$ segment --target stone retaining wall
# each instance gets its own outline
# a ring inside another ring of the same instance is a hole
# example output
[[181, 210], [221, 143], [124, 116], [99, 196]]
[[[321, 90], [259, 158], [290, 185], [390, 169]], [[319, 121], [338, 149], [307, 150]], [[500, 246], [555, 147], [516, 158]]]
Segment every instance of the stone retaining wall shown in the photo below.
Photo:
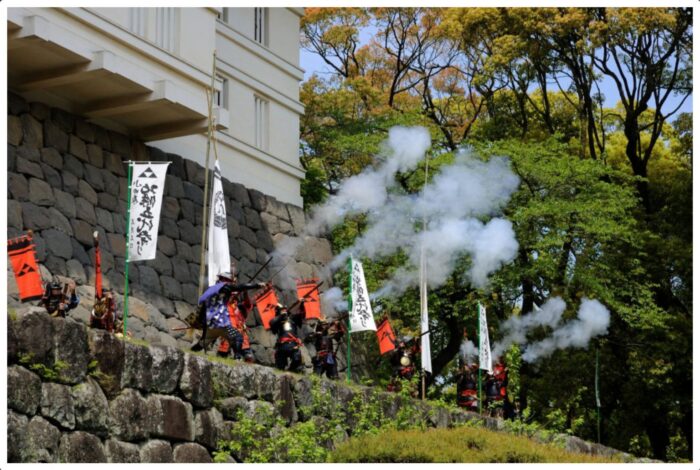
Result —
[[[147, 346], [124, 341], [104, 331], [91, 329], [72, 319], [52, 318], [34, 308], [23, 308], [10, 318], [8, 325], [8, 462], [211, 462], [218, 439], [230, 439], [230, 431], [239, 410], [253, 417], [259, 408], [265, 408], [283, 419], [287, 425], [325, 416], [304, 416], [303, 409], [310, 404], [312, 383], [307, 376], [280, 372], [268, 367], [237, 362], [231, 363], [212, 362], [205, 357], [186, 353], [171, 346]], [[503, 429], [503, 422], [463, 411], [431, 406], [423, 402], [415, 402], [418, 412], [412, 417], [434, 427], [444, 427], [475, 420], [492, 429]], [[374, 391], [368, 387], [348, 386], [340, 382], [321, 381], [320, 392], [331, 397], [332, 406], [347, 409], [358, 395], [366, 402]], [[567, 449], [597, 455], [616, 455], [615, 450], [568, 436], [559, 436]], [[400, 408], [402, 399], [394, 394], [379, 392], [377, 398], [386, 417], [395, 418]], [[353, 434], [353, 423], [349, 420], [343, 424], [342, 440]]]
[[[159, 229], [157, 258], [151, 261], [132, 263], [129, 270], [130, 292], [128, 327], [133, 337], [154, 344], [184, 347], [191, 343], [183, 331], [174, 332], [194, 308], [197, 299], [202, 221], [204, 168], [196, 163], [145, 145], [124, 135], [101, 128], [67, 112], [37, 103], [28, 103], [11, 92], [8, 97], [8, 237], [14, 237], [32, 228], [43, 279], [70, 277], [77, 282], [81, 303], [69, 316], [87, 325], [94, 298], [94, 252], [92, 234], [95, 229], [100, 232], [104, 284], [115, 289], [118, 311], [123, 309], [127, 181], [125, 160], [171, 161], [167, 175]], [[224, 179], [230, 252], [240, 271], [242, 281], [258, 270], [282, 240], [301, 236], [306, 218], [302, 209]], [[322, 268], [332, 257], [330, 243], [322, 238], [305, 237], [296, 259], [289, 263], [286, 270], [300, 277], [318, 277], [325, 282], [322, 291], [333, 284]], [[258, 362], [272, 365], [274, 338], [261, 327], [258, 314], [249, 315], [252, 349]], [[11, 267], [8, 276], [9, 307], [21, 307]], [[276, 258], [259, 276], [264, 281], [287, 261]], [[293, 280], [284, 272], [275, 279], [276, 286], [293, 284]], [[282, 299], [289, 304], [297, 299], [294, 290], [281, 291]], [[307, 368], [313, 352], [303, 348]]]

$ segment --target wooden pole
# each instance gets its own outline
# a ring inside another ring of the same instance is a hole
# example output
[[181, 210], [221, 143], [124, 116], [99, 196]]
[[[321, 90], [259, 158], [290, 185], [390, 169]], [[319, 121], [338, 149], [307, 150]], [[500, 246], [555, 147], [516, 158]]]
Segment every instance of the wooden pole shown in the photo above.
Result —
[[207, 92], [208, 110], [208, 131], [206, 152], [205, 165], [204, 203], [203, 210], [201, 245], [200, 264], [198, 298], [202, 295], [204, 288], [205, 251], [206, 253], [207, 231], [208, 216], [207, 212], [209, 197], [209, 164], [211, 144], [214, 130], [213, 121], [213, 99], [216, 71], [216, 50], [213, 53], [213, 61], [211, 81], [210, 92]]
[[124, 308], [123, 323], [123, 336], [125, 340], [127, 336], [128, 300], [129, 274], [130, 230], [130, 213], [132, 177], [132, 163], [128, 162], [127, 193], [127, 213], [126, 236], [125, 270]]

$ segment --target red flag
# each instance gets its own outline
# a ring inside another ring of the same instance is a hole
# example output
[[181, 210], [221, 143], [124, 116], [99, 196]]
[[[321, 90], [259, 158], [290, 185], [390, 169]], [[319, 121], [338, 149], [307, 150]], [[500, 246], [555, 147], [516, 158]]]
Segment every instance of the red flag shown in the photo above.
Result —
[[8, 241], [8, 253], [14, 272], [20, 295], [20, 299], [24, 301], [37, 299], [42, 297], [43, 291], [41, 280], [35, 254], [35, 247], [32, 241], [31, 231], [28, 235], [15, 238]]
[[98, 239], [98, 232], [95, 231], [93, 234], [94, 239], [95, 255], [95, 299], [102, 299], [102, 283], [101, 260], [101, 256]]
[[377, 331], [376, 331], [379, 343], [380, 355], [382, 355], [395, 349], [396, 348], [395, 341], [395, 336], [390, 324], [388, 318], [384, 318], [377, 326]]
[[305, 300], [304, 306], [306, 314], [305, 319], [317, 319], [321, 317], [320, 300], [317, 286], [318, 280], [317, 278], [311, 279], [297, 280], [297, 292], [299, 300]]
[[270, 329], [270, 321], [275, 315], [275, 309], [278, 303], [278, 300], [275, 292], [271, 285], [263, 291], [259, 293], [255, 296], [255, 302], [263, 324], [264, 328], [268, 330]]

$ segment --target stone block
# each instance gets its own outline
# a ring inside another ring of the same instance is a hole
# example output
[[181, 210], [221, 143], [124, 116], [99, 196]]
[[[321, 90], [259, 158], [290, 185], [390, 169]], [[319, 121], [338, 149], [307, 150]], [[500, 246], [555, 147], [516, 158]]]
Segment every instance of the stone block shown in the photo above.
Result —
[[75, 428], [75, 415], [72, 396], [70, 387], [54, 383], [48, 382], [42, 384], [41, 405], [41, 415], [53, 422], [57, 423], [62, 427], [71, 430]]
[[94, 191], [98, 192], [108, 190], [112, 188], [106, 188], [104, 182], [102, 175], [104, 171], [90, 164], [86, 163], [84, 166], [85, 175], [84, 176], [86, 181]]
[[[119, 202], [115, 196], [111, 194], [105, 192], [101, 192], [97, 194], [97, 206], [110, 212], [114, 219], [117, 214], [121, 220], [125, 220], [125, 215], [120, 214], [120, 206]], [[121, 225], [125, 225], [123, 221]]]
[[176, 397], [165, 395], [159, 395], [155, 394], [148, 397], [148, 405], [153, 415], [154, 428], [150, 431], [152, 436], [178, 441], [190, 441], [194, 440], [194, 423], [192, 406]]
[[170, 260], [172, 265], [172, 262], [175, 260], [169, 257], [175, 257], [176, 251], [176, 246], [174, 240], [169, 237], [163, 235], [158, 237], [157, 246], [159, 251], [162, 251], [162, 254]]
[[[43, 131], [42, 124], [30, 114], [23, 114], [20, 116], [20, 120], [23, 136], [23, 143], [26, 145], [37, 148], [41, 148], [44, 146]], [[9, 135], [9, 126], [8, 127], [8, 137]], [[7, 123], [9, 124], [9, 118]]]
[[167, 236], [177, 241], [180, 237], [180, 230], [176, 221], [171, 219], [161, 219], [159, 226], [159, 234]]
[[113, 222], [112, 213], [100, 207], [95, 208], [96, 219], [97, 225], [101, 226], [106, 232], [114, 232], [114, 227]]
[[110, 132], [111, 151], [127, 159], [132, 157], [132, 149], [131, 142], [128, 136], [118, 133], [114, 132]]
[[44, 121], [43, 130], [43, 145], [47, 147], [51, 147], [55, 148], [62, 153], [68, 152], [69, 142], [69, 135], [54, 122], [50, 120]]
[[22, 230], [24, 227], [22, 215], [22, 207], [19, 201], [8, 199], [7, 204], [7, 222], [9, 227], [13, 227]]
[[[102, 148], [94, 144], [88, 144], [87, 146], [88, 162], [92, 165], [97, 168], [104, 168], [104, 156]], [[109, 188], [110, 186], [105, 185]]]
[[185, 159], [184, 164], [188, 182], [194, 183], [196, 185], [203, 187], [205, 182], [205, 171], [203, 167], [197, 163], [189, 159]]
[[223, 399], [218, 406], [224, 418], [232, 420], [238, 420], [239, 415], [241, 412], [247, 415], [251, 415], [251, 407], [248, 400], [243, 397], [238, 396], [236, 397], [231, 397]]
[[32, 372], [19, 366], [12, 366], [7, 368], [7, 401], [8, 407], [26, 415], [34, 415], [41, 401], [42, 395], [42, 386], [40, 378]]
[[76, 428], [82, 430], [87, 431], [102, 437], [107, 437], [109, 428], [108, 423], [108, 415], [106, 411], [109, 405], [107, 399], [99, 385], [93, 378], [88, 377], [86, 381], [73, 387], [71, 391], [75, 417]]
[[[193, 224], [194, 224], [196, 220], [195, 211], [195, 204], [191, 201], [184, 199], [184, 195], [183, 198], [180, 198], [179, 201], [181, 211], [180, 214], [182, 218], [188, 221]], [[201, 210], [201, 207], [198, 209]]]
[[7, 463], [19, 463], [24, 461], [24, 457], [27, 448], [26, 441], [27, 438], [26, 433], [27, 426], [29, 421], [27, 417], [21, 414], [16, 413], [8, 409], [7, 416]]
[[[12, 145], [17, 146], [21, 144], [23, 139], [23, 134], [22, 123], [19, 117], [10, 115], [8, 115], [8, 130], [7, 139], [8, 143]], [[42, 138], [43, 141], [43, 135]]]
[[[113, 224], [115, 233], [122, 235], [125, 235], [126, 231], [126, 225], [125, 216], [118, 212], [113, 212], [112, 217], [113, 215]], [[99, 194], [105, 194], [104, 192]]]
[[81, 179], [84, 177], [85, 173], [84, 167], [82, 162], [75, 157], [67, 153], [64, 157], [64, 169], [65, 171], [74, 175], [79, 179], [79, 183], [84, 181]]
[[253, 398], [257, 396], [258, 390], [256, 379], [255, 366], [245, 363], [232, 366], [216, 363], [212, 364], [211, 373], [213, 381], [218, 384], [217, 391], [219, 394], [219, 398], [224, 397], [233, 397], [238, 396], [248, 398]]
[[175, 391], [184, 366], [184, 356], [182, 352], [174, 347], [162, 346], [150, 346], [150, 354], [152, 358], [152, 372], [151, 391], [159, 393], [169, 394]]
[[169, 442], [162, 440], [149, 440], [140, 447], [140, 459], [141, 463], [173, 463], [173, 455], [172, 448]]
[[173, 455], [173, 459], [175, 463], [211, 463], [213, 462], [206, 448], [196, 443], [186, 443], [182, 444], [178, 444], [174, 446]]
[[[70, 259], [66, 261], [66, 266], [67, 276], [75, 281], [79, 284], [83, 284], [87, 282], [87, 276], [84, 269], [82, 264], [78, 261], [74, 259]], [[72, 245], [71, 248], [72, 251]]]
[[[31, 160], [27, 158], [32, 152], [26, 150], [24, 146], [18, 148], [16, 152], [17, 157], [15, 165], [17, 173], [35, 177], [43, 180], [43, 171], [39, 162]], [[36, 148], [31, 150], [36, 151]]]
[[51, 108], [51, 117], [52, 121], [56, 123], [59, 128], [68, 133], [72, 133], [74, 129], [75, 123], [75, 116], [72, 114], [59, 108]]
[[[89, 329], [88, 343], [91, 356], [97, 363], [97, 371], [96, 380], [108, 398], [115, 398], [120, 392], [120, 386], [124, 363], [124, 341], [103, 330]], [[129, 319], [129, 325], [131, 325], [131, 319]]]
[[109, 404], [110, 426], [110, 435], [125, 441], [133, 442], [142, 440], [148, 437], [150, 430], [154, 428], [153, 414], [149, 408], [148, 403], [136, 390], [130, 389], [125, 389]]
[[16, 351], [19, 358], [26, 357], [30, 363], [40, 363], [50, 367], [54, 367], [54, 344], [53, 340], [55, 327], [48, 314], [42, 309], [38, 308], [19, 316], [21, 312], [17, 311], [19, 318], [15, 323], [16, 341]]
[[22, 159], [28, 161], [28, 162], [39, 163], [41, 162], [41, 158], [40, 149], [33, 146], [28, 145], [24, 144], [16, 148], [16, 155], [17, 159]]
[[54, 148], [46, 147], [41, 149], [41, 160], [48, 165], [58, 170], [63, 170], [63, 158], [59, 152]]
[[92, 226], [87, 222], [83, 220], [73, 219], [71, 223], [75, 239], [84, 245], [89, 246], [93, 245], [93, 238], [94, 226]]
[[241, 239], [249, 243], [252, 247], [257, 248], [258, 246], [258, 240], [256, 235], [254, 231], [245, 226], [241, 226], [240, 229], [241, 230], [240, 239]]
[[194, 440], [198, 443], [212, 450], [217, 449], [217, 443], [220, 438], [220, 434], [223, 426], [223, 418], [221, 413], [215, 408], [210, 408], [209, 410], [197, 412], [195, 415], [194, 424]]
[[8, 192], [10, 196], [14, 199], [18, 201], [29, 201], [28, 184], [26, 177], [20, 174], [9, 172], [8, 175]]
[[141, 265], [139, 269], [140, 282], [143, 289], [148, 292], [154, 292], [159, 294], [161, 293], [161, 289], [159, 277], [155, 270], [151, 266]]
[[68, 218], [76, 218], [76, 213], [75, 198], [70, 194], [59, 189], [53, 189], [54, 197], [54, 204], [57, 209]]
[[104, 162], [104, 167], [109, 171], [119, 176], [127, 176], [127, 165], [122, 161], [122, 157], [114, 153], [108, 152], [103, 152]]
[[121, 388], [133, 388], [145, 392], [150, 391], [152, 383], [152, 359], [149, 348], [142, 346], [126, 342], [124, 346], [124, 365], [121, 380]]
[[182, 288], [180, 282], [173, 278], [169, 276], [161, 276], [160, 278], [162, 289], [163, 295], [169, 298], [178, 300], [182, 298]]
[[165, 195], [178, 199], [185, 197], [185, 194], [182, 180], [178, 177], [171, 174], [166, 174], [165, 185]]
[[109, 131], [101, 127], [95, 127], [95, 143], [102, 148], [106, 150], [111, 150], [111, 141]]
[[180, 206], [178, 200], [174, 197], [168, 196], [164, 196], [162, 203], [162, 217], [164, 217], [177, 220], [179, 216], [180, 210]]
[[45, 419], [39, 416], [35, 416], [28, 423], [26, 429], [25, 447], [23, 453], [23, 460], [27, 462], [38, 462], [55, 463], [57, 460], [57, 452], [61, 435], [60, 431]]
[[81, 180], [78, 185], [79, 196], [83, 198], [87, 201], [93, 206], [97, 205], [98, 201], [97, 193], [90, 185], [87, 181]]
[[85, 162], [89, 161], [87, 150], [85, 143], [75, 135], [69, 135], [69, 153], [75, 156], [79, 159]]
[[[265, 230], [259, 230], [255, 233], [257, 242], [256, 245], [257, 247], [262, 249], [270, 253], [274, 250], [274, 245], [273, 240], [269, 232]], [[280, 222], [281, 225], [284, 222]]]
[[141, 461], [139, 449], [138, 445], [121, 441], [114, 439], [108, 439], [104, 445], [107, 457], [108, 463], [140, 463]]
[[48, 229], [43, 232], [42, 235], [46, 241], [47, 247], [50, 253], [55, 255], [64, 259], [71, 259], [73, 250], [70, 237], [66, 233], [53, 229]]
[[267, 210], [268, 198], [261, 192], [257, 190], [253, 189], [248, 189], [249, 199], [250, 199], [250, 203], [254, 209], [260, 212], [263, 212]]
[[172, 275], [172, 264], [169, 257], [165, 256], [160, 250], [158, 250], [155, 259], [146, 262], [146, 266], [147, 265], [151, 267], [160, 275]]
[[85, 378], [87, 371], [87, 366], [90, 360], [86, 329], [83, 325], [69, 318], [52, 318], [53, 323], [54, 359], [56, 363], [63, 362], [67, 367], [59, 373], [59, 380], [64, 383], [73, 384], [82, 382]]
[[63, 190], [72, 195], [77, 196], [79, 192], [78, 189], [78, 185], [79, 181], [77, 176], [73, 174], [65, 171], [62, 175], [63, 183]]
[[44, 174], [44, 179], [48, 185], [54, 188], [63, 188], [63, 180], [58, 172], [52, 167], [45, 163], [41, 163], [41, 170]]
[[198, 289], [197, 285], [189, 283], [184, 283], [182, 286], [183, 296], [183, 300], [188, 303], [193, 305], [197, 304], [198, 298]]
[[187, 220], [181, 219], [177, 223], [179, 230], [179, 237], [174, 237], [164, 232], [164, 234], [170, 236], [175, 239], [180, 238], [182, 241], [191, 245], [198, 244], [201, 240], [201, 227], [195, 227], [191, 222]]
[[72, 433], [63, 435], [60, 440], [58, 455], [61, 462], [80, 463], [104, 463], [108, 462], [105, 450], [99, 438], [91, 434], [81, 431], [77, 431]]
[[259, 212], [251, 208], [243, 208], [244, 216], [244, 221], [245, 225], [254, 230], [258, 230], [262, 228], [261, 217]]
[[95, 136], [96, 132], [95, 125], [87, 122], [82, 119], [77, 119], [75, 123], [75, 132], [77, 136], [84, 141], [91, 143], [95, 141]]
[[257, 256], [256, 249], [247, 242], [242, 239], [239, 243], [240, 252], [239, 250], [240, 256], [243, 256], [253, 263], [257, 261]]
[[280, 226], [279, 219], [272, 215], [266, 212], [261, 212], [260, 216], [262, 223], [263, 229], [270, 233], [272, 236], [280, 232]]
[[212, 371], [212, 365], [207, 361], [201, 357], [189, 354], [185, 354], [183, 372], [180, 379], [179, 387], [183, 396], [197, 408], [207, 408], [211, 405], [213, 398]]

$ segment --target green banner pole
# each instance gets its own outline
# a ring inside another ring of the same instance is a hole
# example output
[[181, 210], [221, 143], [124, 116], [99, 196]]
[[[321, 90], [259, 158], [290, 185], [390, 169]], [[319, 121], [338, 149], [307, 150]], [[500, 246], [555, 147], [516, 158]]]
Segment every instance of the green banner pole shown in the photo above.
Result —
[[130, 236], [130, 213], [132, 181], [132, 164], [130, 161], [128, 165], [127, 194], [128, 194], [127, 201], [127, 212], [126, 235], [125, 271], [124, 305], [123, 326], [123, 334], [125, 340], [127, 336], [128, 300], [129, 272], [129, 254], [130, 248], [129, 244]]
[[596, 356], [595, 379], [595, 393], [596, 399], [597, 421], [597, 441], [600, 445], [600, 410], [601, 404], [600, 406], [599, 385], [599, 349], [596, 344]]
[[481, 353], [480, 328], [480, 312], [479, 303], [477, 303], [477, 336], [478, 346], [477, 344], [478, 352], [478, 386], [479, 394], [478, 392], [479, 408], [479, 414], [482, 414], [482, 385], [480, 357]]
[[349, 283], [348, 306], [347, 331], [348, 329], [347, 340], [347, 355], [346, 360], [347, 364], [346, 371], [346, 381], [349, 383], [351, 380], [351, 363], [350, 354], [351, 350], [350, 341], [351, 325], [350, 320], [350, 316], [352, 312], [352, 256], [348, 259]]

